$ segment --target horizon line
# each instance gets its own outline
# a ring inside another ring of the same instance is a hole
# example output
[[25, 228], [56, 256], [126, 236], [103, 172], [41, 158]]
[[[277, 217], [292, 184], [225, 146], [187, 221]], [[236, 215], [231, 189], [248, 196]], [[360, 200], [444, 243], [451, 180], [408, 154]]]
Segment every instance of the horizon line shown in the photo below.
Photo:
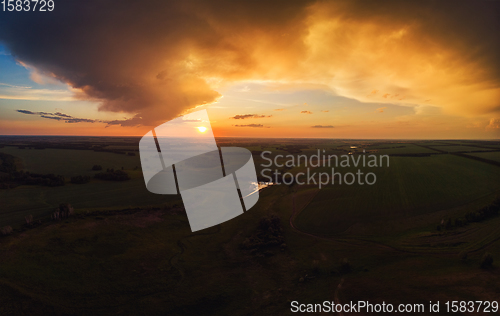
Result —
[[[216, 138], [234, 138], [257, 139], [263, 139], [261, 138], [270, 139], [324, 139], [347, 140], [410, 140], [414, 141], [419, 140], [451, 140], [458, 141], [456, 140], [485, 141], [500, 141], [500, 138], [494, 139], [472, 138], [349, 138], [327, 137], [261, 137], [239, 136], [213, 136]], [[0, 135], [0, 137], [96, 137], [94, 138], [102, 137], [119, 138], [130, 137], [134, 137], [140, 138], [144, 136], [136, 135], [126, 135], [122, 136], [110, 135], [23, 135], [25, 134], [17, 135], [13, 135], [9, 134], [7, 135]]]

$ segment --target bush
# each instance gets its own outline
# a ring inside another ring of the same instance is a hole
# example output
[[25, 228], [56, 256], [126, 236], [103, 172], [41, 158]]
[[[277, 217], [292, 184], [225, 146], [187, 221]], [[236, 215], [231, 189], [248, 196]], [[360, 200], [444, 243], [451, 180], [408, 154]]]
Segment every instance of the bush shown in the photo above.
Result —
[[313, 260], [311, 264], [311, 269], [314, 274], [319, 274], [321, 271], [320, 267], [319, 262], [318, 260]]
[[493, 264], [493, 258], [491, 254], [487, 252], [482, 256], [480, 267], [484, 269], [491, 268]]
[[12, 234], [13, 230], [11, 226], [5, 226], [0, 229], [0, 233], [5, 236], [6, 235]]
[[92, 167], [92, 171], [99, 171], [103, 169], [101, 165], [95, 165]]
[[70, 182], [74, 184], [84, 184], [89, 182], [90, 181], [90, 177], [88, 176], [83, 176], [79, 175], [81, 176], [75, 176], [70, 178]]
[[339, 265], [339, 269], [338, 269], [340, 273], [348, 273], [352, 271], [352, 267], [348, 259], [346, 258], [344, 258], [340, 260]]
[[29, 215], [25, 216], [25, 219], [26, 225], [31, 226], [33, 223], [33, 217], [32, 215]]

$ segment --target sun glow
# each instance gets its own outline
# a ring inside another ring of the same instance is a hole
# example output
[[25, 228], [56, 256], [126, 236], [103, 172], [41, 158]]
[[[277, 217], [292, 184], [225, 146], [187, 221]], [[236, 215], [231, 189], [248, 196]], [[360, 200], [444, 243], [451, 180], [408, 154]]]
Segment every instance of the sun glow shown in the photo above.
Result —
[[202, 133], [206, 132], [207, 128], [202, 126], [201, 127], [197, 127], [198, 130]]

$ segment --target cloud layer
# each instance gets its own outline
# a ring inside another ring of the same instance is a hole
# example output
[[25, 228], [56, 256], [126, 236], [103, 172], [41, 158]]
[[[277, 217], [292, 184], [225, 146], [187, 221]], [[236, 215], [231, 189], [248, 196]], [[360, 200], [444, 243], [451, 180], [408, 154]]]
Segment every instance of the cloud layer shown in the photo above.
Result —
[[311, 126], [311, 128], [334, 128], [334, 126], [330, 125], [313, 125], [315, 126]]
[[261, 128], [265, 126], [261, 124], [260, 124], [249, 124], [245, 125], [233, 125], [236, 127], [246, 127]]
[[119, 125], [124, 121], [116, 120], [110, 121], [93, 119], [81, 118], [74, 117], [70, 115], [59, 112], [51, 113], [53, 112], [39, 112], [41, 111], [36, 112], [27, 110], [16, 110], [16, 112], [29, 115], [34, 115], [38, 116], [42, 118], [60, 121], [67, 123], [105, 123], [109, 125], [107, 126], [114, 125]]
[[236, 115], [233, 117], [230, 118], [233, 119], [241, 119], [258, 118], [267, 118], [272, 117], [271, 115], [267, 116], [266, 115], [252, 114], [246, 114], [244, 115]]
[[274, 80], [282, 82], [311, 83], [326, 85], [338, 94], [364, 101], [384, 103], [418, 104], [429, 102], [449, 113], [461, 115], [496, 115], [500, 110], [500, 41], [495, 30], [499, 29], [499, 2], [446, 1], [295, 1], [203, 1], [191, 0], [175, 2], [155, 0], [140, 3], [130, 0], [60, 1], [56, 10], [47, 14], [28, 12], [21, 14], [0, 13], [0, 38], [16, 58], [36, 70], [36, 74], [66, 82], [76, 89], [78, 98], [101, 101], [100, 110], [135, 114], [132, 119], [119, 122], [124, 125], [156, 125], [195, 107], [216, 101], [221, 95], [216, 90], [222, 85], [241, 80]]

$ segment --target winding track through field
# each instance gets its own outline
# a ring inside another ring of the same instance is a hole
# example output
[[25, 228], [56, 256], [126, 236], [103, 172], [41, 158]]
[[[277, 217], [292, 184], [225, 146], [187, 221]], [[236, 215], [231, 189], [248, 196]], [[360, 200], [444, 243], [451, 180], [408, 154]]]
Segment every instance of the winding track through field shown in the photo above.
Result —
[[[370, 247], [376, 247], [382, 250], [399, 252], [400, 253], [418, 254], [439, 255], [454, 255], [458, 254], [457, 250], [448, 252], [438, 251], [431, 252], [427, 251], [417, 251], [398, 248], [380, 242], [369, 240], [350, 237], [343, 237], [340, 239], [337, 237], [330, 237], [313, 234], [300, 229], [295, 226], [294, 221], [299, 214], [312, 202], [319, 191], [319, 189], [317, 192], [302, 209], [298, 210], [296, 209], [295, 196], [295, 192], [292, 192], [292, 213], [289, 219], [290, 226], [295, 231], [301, 234], [317, 239], [333, 242], [348, 244], [353, 246]], [[474, 249], [467, 250], [468, 253], [472, 253], [480, 251], [488, 247], [494, 243], [500, 240], [500, 236]]]
[[[295, 192], [293, 192], [292, 197], [292, 203], [293, 207], [292, 214], [289, 220], [290, 225], [293, 230], [301, 234], [314, 238], [328, 241], [333, 242], [355, 245], [360, 247], [360, 244], [353, 241], [359, 241], [373, 244], [380, 248], [385, 250], [389, 250], [401, 252], [412, 252], [399, 249], [374, 241], [357, 239], [353, 238], [349, 238], [340, 240], [335, 237], [328, 237], [314, 234], [304, 231], [300, 229], [295, 226], [294, 221], [298, 214], [309, 205], [314, 198], [317, 194], [317, 193], [313, 196], [309, 202], [300, 210], [296, 210], [295, 196]], [[371, 245], [363, 245], [369, 247]]]
[[[402, 253], [423, 254], [446, 255], [450, 255], [457, 254], [457, 251], [447, 252], [440, 251], [432, 252], [427, 251], [423, 252], [397, 248], [380, 242], [369, 240], [350, 237], [345, 237], [341, 240], [335, 237], [329, 237], [313, 234], [300, 229], [295, 226], [294, 221], [299, 214], [311, 203], [319, 192], [319, 189], [316, 193], [302, 209], [298, 210], [296, 209], [295, 198], [295, 191], [292, 192], [292, 213], [289, 219], [290, 226], [295, 231], [299, 233], [313, 238], [330, 241], [331, 242], [346, 243], [352, 245], [370, 247], [375, 246], [380, 249], [394, 251]], [[441, 153], [451, 154], [475, 160], [479, 160], [483, 162], [495, 165], [500, 166], [499, 162], [483, 159], [475, 159], [478, 158], [458, 153], [447, 152], [412, 142], [412, 144]], [[468, 250], [469, 253], [477, 252], [486, 248], [500, 240], [500, 236], [475, 249]], [[482, 146], [474, 146], [478, 148]], [[499, 150], [491, 150], [495, 152]]]

